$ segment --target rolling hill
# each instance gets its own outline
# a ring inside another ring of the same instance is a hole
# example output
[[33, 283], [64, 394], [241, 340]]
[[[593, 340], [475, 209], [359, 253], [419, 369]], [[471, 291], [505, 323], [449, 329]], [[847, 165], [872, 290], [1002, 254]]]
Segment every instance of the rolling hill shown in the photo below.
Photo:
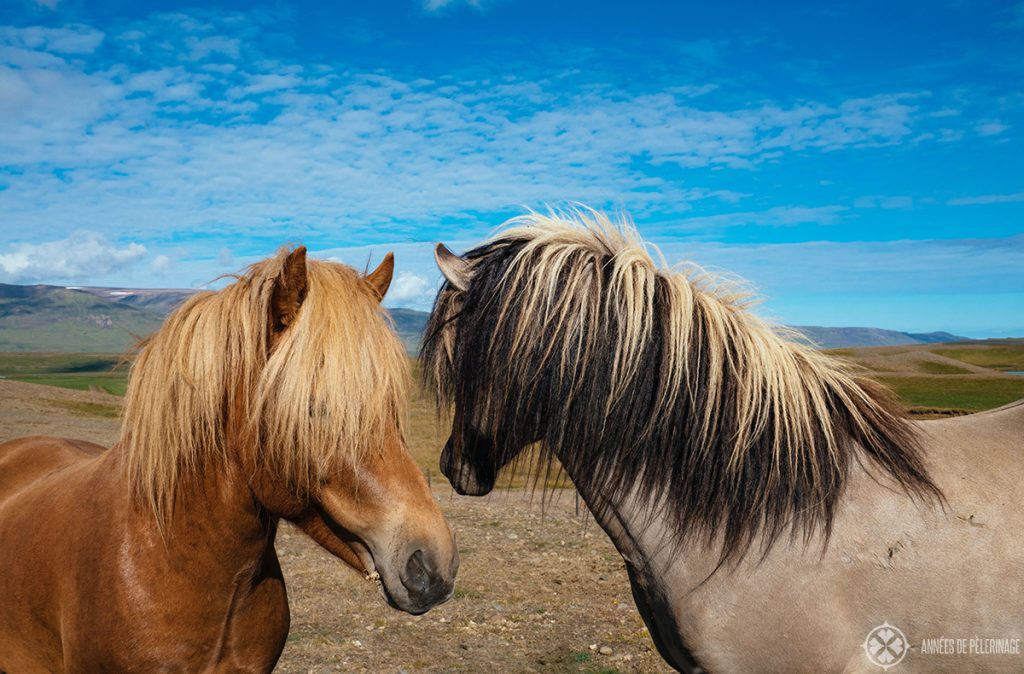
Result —
[[147, 334], [159, 327], [163, 319], [163, 313], [78, 289], [41, 285], [25, 286], [0, 284], [0, 351], [35, 351], [105, 353], [125, 351], [136, 338]]

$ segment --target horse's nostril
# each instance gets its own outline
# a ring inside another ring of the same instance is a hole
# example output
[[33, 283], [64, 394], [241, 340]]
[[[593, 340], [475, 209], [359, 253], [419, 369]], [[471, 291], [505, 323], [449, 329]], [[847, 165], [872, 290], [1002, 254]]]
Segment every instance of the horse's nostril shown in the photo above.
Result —
[[430, 573], [428, 568], [428, 564], [421, 550], [416, 550], [409, 558], [406, 565], [406, 572], [403, 582], [411, 593], [421, 594], [425, 593], [428, 589], [430, 582]]

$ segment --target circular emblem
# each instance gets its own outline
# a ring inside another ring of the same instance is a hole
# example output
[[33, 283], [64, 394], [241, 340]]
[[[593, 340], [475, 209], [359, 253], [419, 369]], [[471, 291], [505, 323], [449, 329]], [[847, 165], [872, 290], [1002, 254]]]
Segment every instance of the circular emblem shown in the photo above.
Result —
[[885, 622], [870, 631], [863, 645], [868, 659], [874, 664], [886, 670], [901, 662], [909, 649], [909, 645], [903, 631]]

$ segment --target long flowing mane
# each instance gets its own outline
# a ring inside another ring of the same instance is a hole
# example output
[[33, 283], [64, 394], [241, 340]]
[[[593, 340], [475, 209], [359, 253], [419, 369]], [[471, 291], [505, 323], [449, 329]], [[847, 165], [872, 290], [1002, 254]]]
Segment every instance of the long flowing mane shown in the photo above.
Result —
[[764, 555], [784, 532], [802, 533], [805, 541], [821, 530], [826, 540], [852, 464], [871, 464], [916, 498], [942, 498], [926, 471], [913, 430], [888, 391], [836, 359], [797, 342], [749, 311], [749, 295], [703, 271], [673, 272], [656, 265], [630, 222], [614, 223], [602, 213], [581, 210], [563, 214], [529, 214], [512, 220], [491, 240], [465, 254], [472, 278], [464, 292], [447, 282], [438, 293], [421, 356], [428, 383], [436, 388], [440, 405], [456, 405], [456, 433], [479, 429], [501, 429], [493, 439], [497, 460], [502, 464], [540, 436], [542, 458], [550, 460], [553, 447], [578, 485], [611, 501], [636, 494], [666, 516], [679, 541], [696, 539], [721, 546], [721, 561], [740, 557], [760, 538]]
[[307, 264], [309, 289], [298, 315], [271, 351], [270, 304], [288, 251], [283, 249], [277, 256], [252, 265], [234, 283], [221, 291], [198, 293], [176, 310], [156, 333], [144, 340], [131, 370], [118, 446], [124, 455], [124, 466], [134, 491], [162, 517], [171, 510], [177, 485], [187, 476], [222, 464], [232, 443], [248, 443], [258, 451], [257, 459], [278, 472], [282, 480], [301, 492], [309, 489], [328, 471], [346, 461], [357, 466], [364, 453], [395, 433], [404, 414], [408, 384], [408, 364], [402, 347], [376, 297], [355, 270], [341, 264], [310, 260]]

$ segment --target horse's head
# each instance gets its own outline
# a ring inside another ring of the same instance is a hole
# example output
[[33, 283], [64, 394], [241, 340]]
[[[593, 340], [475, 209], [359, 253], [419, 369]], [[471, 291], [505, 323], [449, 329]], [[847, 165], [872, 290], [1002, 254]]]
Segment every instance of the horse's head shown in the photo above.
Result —
[[[447, 282], [449, 300], [457, 293], [458, 307], [435, 307], [434, 317], [438, 322], [427, 330], [457, 332], [456, 321], [473, 327], [457, 337], [450, 334], [428, 336], [428, 348], [446, 350], [448, 354], [427, 354], [427, 363], [439, 357], [445, 361], [444, 365], [435, 364], [433, 376], [455, 408], [451, 434], [440, 456], [440, 469], [459, 494], [479, 496], [488, 494], [493, 488], [499, 471], [517, 458], [525, 447], [542, 439], [550, 402], [544, 395], [524, 395], [508, 372], [513, 368], [498, 368], [490, 356], [504, 346], [495, 322], [495, 310], [487, 305], [495, 292], [493, 274], [474, 283], [473, 269], [468, 261], [451, 253], [442, 243], [435, 248], [435, 259]], [[536, 371], [537, 380], [544, 380], [543, 372]]]
[[942, 495], [927, 474], [914, 429], [885, 389], [860, 377], [846, 365], [803, 344], [795, 343], [748, 311], [748, 296], [734, 285], [695, 269], [680, 274], [657, 264], [632, 224], [580, 206], [563, 213], [530, 213], [510, 221], [496, 236], [458, 257], [439, 244], [434, 255], [446, 282], [440, 288], [428, 323], [421, 359], [441, 406], [453, 406], [454, 424], [440, 466], [459, 493], [484, 494], [492, 489], [496, 473], [530, 444], [539, 441], [537, 467], [556, 457], [578, 489], [606, 504], [630, 498], [648, 502], [681, 542], [691, 535], [716, 540], [724, 531], [721, 560], [744, 553], [756, 540], [765, 540], [764, 554], [782, 532], [802, 530], [808, 541], [822, 527], [826, 538], [852, 465], [876, 464], [911, 494], [929, 500]]
[[399, 423], [409, 376], [405, 353], [378, 306], [392, 278], [393, 258], [389, 253], [378, 269], [362, 277], [345, 265], [308, 261], [302, 247], [287, 255], [270, 291], [266, 369], [248, 406], [259, 439], [244, 463], [255, 497], [268, 512], [294, 522], [321, 545], [378, 583], [383, 595], [392, 606], [417, 615], [450, 598], [459, 562], [453, 534], [434, 500], [423, 475], [407, 451]]

